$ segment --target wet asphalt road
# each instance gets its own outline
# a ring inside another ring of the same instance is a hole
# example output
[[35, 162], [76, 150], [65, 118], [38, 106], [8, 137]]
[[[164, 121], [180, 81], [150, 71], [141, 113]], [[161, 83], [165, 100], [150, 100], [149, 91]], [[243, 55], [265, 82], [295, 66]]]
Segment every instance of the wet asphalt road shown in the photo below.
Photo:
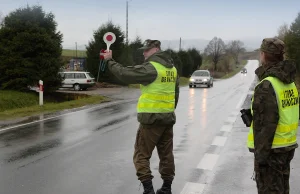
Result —
[[[48, 120], [12, 129], [0, 135], [0, 193], [7, 194], [80, 194], [84, 193], [93, 194], [135, 194], [142, 193], [142, 189], [135, 175], [135, 170], [132, 160], [135, 137], [138, 126], [136, 115], [136, 101], [101, 108], [84, 110]], [[215, 82], [213, 88], [191, 88], [185, 87], [181, 88], [179, 102], [176, 112], [178, 121], [174, 127], [174, 151], [176, 166], [176, 175], [173, 185], [173, 194], [189, 192], [183, 190], [188, 182], [205, 184], [214, 179], [213, 172], [201, 167], [199, 163], [204, 156], [211, 153], [222, 155], [222, 148], [212, 144], [216, 136], [227, 136], [229, 132], [219, 130], [230, 122], [234, 122], [240, 106], [254, 80], [254, 71], [257, 66], [257, 61], [250, 61], [247, 65], [248, 75], [239, 74], [229, 79]], [[156, 189], [162, 184], [158, 171], [158, 154], [154, 150], [151, 165], [154, 177], [154, 185]], [[224, 193], [220, 191], [210, 193]]]

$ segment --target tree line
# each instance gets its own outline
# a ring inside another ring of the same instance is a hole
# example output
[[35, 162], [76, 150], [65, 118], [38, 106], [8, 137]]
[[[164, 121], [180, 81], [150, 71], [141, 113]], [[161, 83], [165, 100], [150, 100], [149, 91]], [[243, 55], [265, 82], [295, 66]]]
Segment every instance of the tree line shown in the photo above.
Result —
[[[41, 6], [37, 5], [31, 6], [27, 5], [26, 7], [17, 9], [6, 16], [0, 15], [0, 89], [21, 90], [19, 91], [27, 90], [29, 86], [33, 86], [37, 84], [39, 79], [44, 81], [45, 89], [51, 91], [57, 89], [61, 82], [58, 72], [63, 70], [64, 64], [62, 58], [62, 46], [63, 34], [57, 30], [57, 24], [53, 13], [46, 13]], [[188, 77], [196, 70], [200, 68], [204, 60], [212, 64], [212, 70], [217, 71], [221, 69], [229, 70], [231, 65], [231, 59], [235, 64], [239, 64], [239, 55], [245, 51], [243, 42], [236, 40], [229, 42], [226, 46], [221, 38], [215, 37], [209, 43], [202, 54], [195, 48], [191, 48], [177, 51], [170, 49], [166, 50], [171, 56], [180, 76], [184, 77]], [[113, 58], [125, 66], [133, 66], [143, 63], [144, 59], [141, 51], [137, 49], [143, 45], [143, 41], [139, 36], [126, 45], [124, 33], [120, 26], [116, 25], [109, 21], [98, 28], [93, 34], [93, 39], [86, 44], [87, 62], [86, 70], [90, 72], [96, 77], [98, 74], [100, 62], [99, 53], [101, 49], [105, 49], [106, 45], [103, 41], [103, 35], [109, 31], [115, 33], [117, 38], [115, 43], [110, 47], [113, 52]], [[123, 84], [108, 71], [100, 71], [99, 81]]]
[[[99, 59], [99, 51], [106, 48], [106, 44], [104, 43], [103, 38], [104, 34], [109, 31], [114, 33], [118, 37], [114, 43], [110, 48], [113, 52], [113, 59], [125, 66], [133, 66], [142, 64], [144, 61], [143, 53], [139, 48], [143, 46], [143, 40], [138, 36], [131, 42], [129, 42], [126, 46], [125, 35], [120, 26], [114, 24], [110, 21], [100, 26], [95, 32], [92, 42], [91, 40], [86, 47], [87, 51], [87, 68], [95, 77], [98, 73], [100, 60]], [[200, 67], [202, 63], [202, 56], [200, 55], [200, 51], [195, 48], [189, 48], [191, 49], [176, 51], [171, 49], [167, 49], [166, 52], [168, 52], [172, 58], [180, 76], [187, 77]], [[101, 81], [111, 82], [121, 84], [123, 84], [108, 71], [100, 71], [99, 74], [100, 74], [99, 79]]]
[[[276, 37], [284, 41], [285, 45], [285, 52], [286, 50], [285, 57], [288, 59], [294, 60], [296, 63], [297, 69], [299, 75], [300, 69], [300, 13], [299, 11], [298, 15], [293, 22], [289, 25], [286, 23], [285, 23], [278, 28], [278, 34]], [[300, 77], [300, 75], [297, 76]]]

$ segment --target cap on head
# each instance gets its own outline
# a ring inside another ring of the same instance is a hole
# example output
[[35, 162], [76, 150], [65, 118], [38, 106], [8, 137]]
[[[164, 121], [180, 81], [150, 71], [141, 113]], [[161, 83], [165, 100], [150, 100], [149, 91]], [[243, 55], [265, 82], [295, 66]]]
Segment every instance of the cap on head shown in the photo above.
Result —
[[158, 40], [152, 40], [149, 39], [145, 40], [145, 41], [143, 45], [144, 46], [138, 49], [144, 50], [148, 50], [152, 48], [157, 48], [161, 49], [161, 42]]
[[286, 52], [284, 51], [285, 47], [284, 42], [277, 38], [266, 38], [264, 39], [263, 39], [260, 49], [261, 51], [272, 54], [283, 54]]

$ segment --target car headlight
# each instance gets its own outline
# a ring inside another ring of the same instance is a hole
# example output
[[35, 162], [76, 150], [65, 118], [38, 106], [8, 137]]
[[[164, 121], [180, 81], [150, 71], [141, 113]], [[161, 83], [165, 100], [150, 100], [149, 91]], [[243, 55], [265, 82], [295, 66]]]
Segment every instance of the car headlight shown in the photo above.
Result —
[[195, 80], [191, 78], [190, 81], [194, 81]]
[[203, 81], [207, 81], [207, 79], [203, 79]]

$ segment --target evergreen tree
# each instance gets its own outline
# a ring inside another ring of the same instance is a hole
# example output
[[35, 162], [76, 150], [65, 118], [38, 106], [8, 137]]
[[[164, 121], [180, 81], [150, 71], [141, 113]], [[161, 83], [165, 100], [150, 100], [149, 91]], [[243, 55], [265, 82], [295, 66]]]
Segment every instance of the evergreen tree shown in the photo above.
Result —
[[62, 34], [56, 31], [57, 26], [54, 15], [51, 13], [45, 13], [41, 6], [26, 6], [28, 7], [16, 9], [3, 19], [0, 30], [0, 87], [3, 89], [9, 89], [23, 91], [28, 89], [28, 86], [36, 86], [39, 80], [43, 80], [46, 91], [54, 90], [62, 83], [58, 73], [63, 64], [61, 60], [62, 46]]

